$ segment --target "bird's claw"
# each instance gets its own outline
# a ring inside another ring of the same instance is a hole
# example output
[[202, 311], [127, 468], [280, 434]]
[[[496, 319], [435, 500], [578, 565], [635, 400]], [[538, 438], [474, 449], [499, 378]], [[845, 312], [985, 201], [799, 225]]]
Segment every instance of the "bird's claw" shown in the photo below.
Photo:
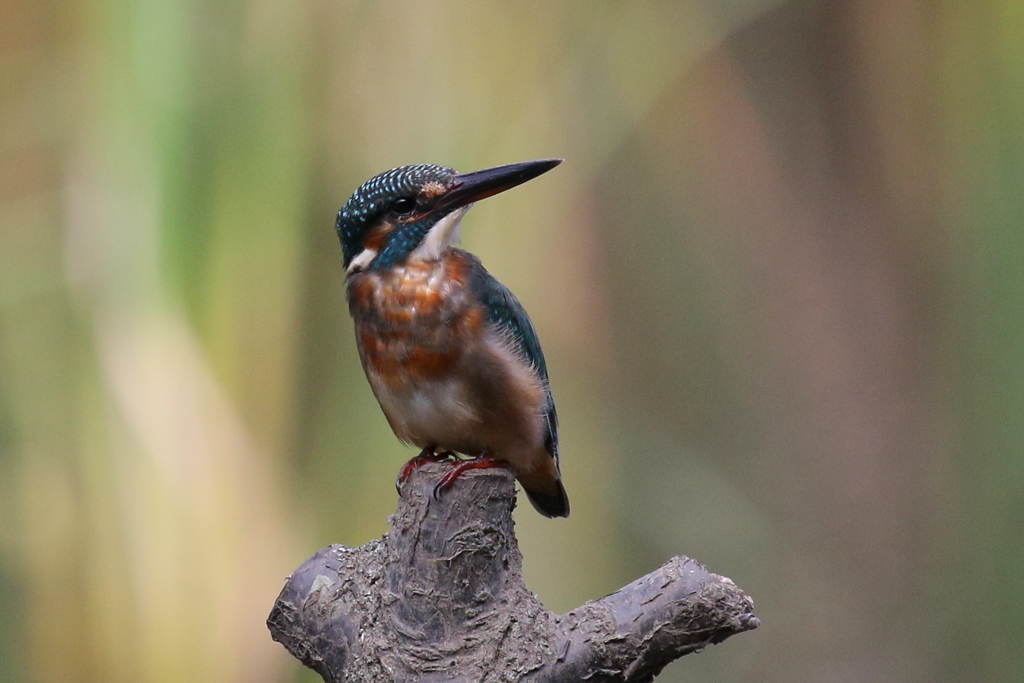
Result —
[[395, 482], [396, 491], [401, 495], [404, 484], [414, 469], [429, 462], [439, 462], [447, 459], [455, 455], [450, 451], [444, 451], [440, 453], [435, 453], [435, 447], [426, 447], [419, 454], [405, 463], [400, 470]]
[[488, 455], [484, 455], [476, 458], [460, 461], [454, 464], [452, 468], [442, 475], [434, 487], [432, 495], [435, 500], [439, 500], [444, 490], [451, 486], [454, 481], [464, 472], [471, 469], [480, 469], [498, 467], [509, 468], [509, 464], [502, 460], [495, 459]]

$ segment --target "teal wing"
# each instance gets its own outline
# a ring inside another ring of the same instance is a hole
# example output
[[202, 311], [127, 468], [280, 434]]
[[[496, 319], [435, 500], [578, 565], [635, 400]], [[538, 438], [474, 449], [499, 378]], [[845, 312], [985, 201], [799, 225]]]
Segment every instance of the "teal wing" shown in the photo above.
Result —
[[463, 252], [468, 256], [473, 265], [469, 281], [469, 286], [486, 310], [488, 322], [505, 331], [521, 353], [526, 358], [543, 380], [547, 398], [545, 413], [546, 421], [545, 447], [558, 464], [558, 427], [556, 411], [548, 380], [548, 375], [544, 356], [535, 330], [525, 310], [516, 297], [501, 283], [487, 272], [478, 259], [467, 252]]

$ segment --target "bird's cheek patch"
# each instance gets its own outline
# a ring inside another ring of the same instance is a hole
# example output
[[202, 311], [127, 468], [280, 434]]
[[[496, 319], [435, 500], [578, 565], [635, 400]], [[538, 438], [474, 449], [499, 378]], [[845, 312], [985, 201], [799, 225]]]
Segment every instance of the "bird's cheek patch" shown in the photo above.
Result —
[[364, 248], [373, 250], [379, 253], [385, 245], [389, 234], [394, 231], [394, 225], [388, 222], [383, 222], [369, 230], [364, 241]]

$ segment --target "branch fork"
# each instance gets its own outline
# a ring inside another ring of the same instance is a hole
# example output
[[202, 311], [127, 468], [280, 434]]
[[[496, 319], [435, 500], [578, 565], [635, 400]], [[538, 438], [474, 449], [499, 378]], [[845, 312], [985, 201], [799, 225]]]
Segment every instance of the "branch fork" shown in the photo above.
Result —
[[711, 573], [695, 561], [680, 555], [612, 594], [561, 615], [547, 611], [524, 584], [512, 517], [516, 496], [513, 474], [501, 468], [468, 471], [437, 501], [432, 494], [437, 481], [448, 468], [442, 463], [427, 463], [411, 472], [387, 534], [356, 549], [333, 544], [318, 551], [289, 577], [267, 621], [273, 638], [328, 682], [390, 683], [447, 681], [549, 683], [574, 681], [631, 683], [651, 680], [672, 660], [758, 626], [751, 600], [731, 580]]

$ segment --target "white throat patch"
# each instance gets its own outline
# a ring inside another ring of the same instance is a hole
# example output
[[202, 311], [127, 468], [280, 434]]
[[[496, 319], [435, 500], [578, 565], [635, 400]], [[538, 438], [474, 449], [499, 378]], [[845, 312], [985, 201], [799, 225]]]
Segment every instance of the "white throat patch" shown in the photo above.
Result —
[[354, 257], [350, 263], [346, 271], [346, 275], [350, 274], [356, 271], [366, 269], [377, 255], [378, 251], [370, 248], [366, 248]]
[[430, 261], [439, 259], [442, 253], [453, 243], [459, 240], [459, 229], [461, 221], [466, 212], [471, 208], [471, 203], [452, 212], [440, 220], [432, 227], [423, 240], [413, 251], [410, 256], [410, 261]]

